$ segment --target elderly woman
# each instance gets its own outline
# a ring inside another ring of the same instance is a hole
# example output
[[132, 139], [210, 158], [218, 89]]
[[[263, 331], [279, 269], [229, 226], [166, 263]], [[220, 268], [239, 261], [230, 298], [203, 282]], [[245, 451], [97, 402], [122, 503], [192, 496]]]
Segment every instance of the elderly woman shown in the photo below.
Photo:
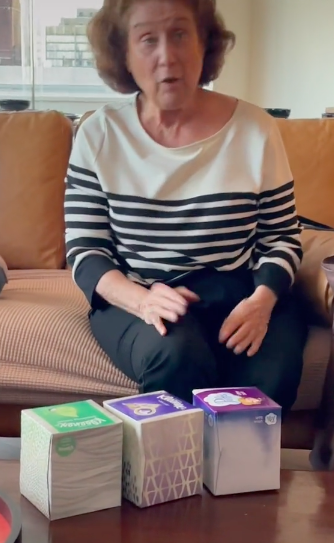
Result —
[[203, 88], [218, 76], [227, 50], [234, 44], [234, 36], [217, 13], [214, 0], [105, 0], [104, 6], [90, 23], [89, 32], [99, 74], [105, 82], [124, 96], [94, 113], [79, 129], [70, 161], [66, 190], [66, 237], [68, 262], [72, 266], [74, 279], [85, 294], [91, 306], [89, 317], [93, 335], [116, 366], [138, 384], [142, 393], [163, 389], [190, 401], [193, 388], [239, 386], [257, 386], [280, 404], [285, 412], [294, 404], [301, 375], [306, 330], [290, 289], [302, 257], [300, 229], [295, 210], [293, 179], [275, 120], [258, 107], [233, 97], [208, 91]]

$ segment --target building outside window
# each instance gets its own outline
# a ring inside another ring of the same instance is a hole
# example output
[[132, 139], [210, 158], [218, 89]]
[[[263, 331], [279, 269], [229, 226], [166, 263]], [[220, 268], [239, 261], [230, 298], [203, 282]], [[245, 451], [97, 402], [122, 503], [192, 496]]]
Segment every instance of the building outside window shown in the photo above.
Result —
[[68, 113], [80, 114], [97, 108], [119, 95], [104, 84], [95, 70], [93, 57], [86, 34], [87, 23], [102, 6], [104, 0], [0, 0], [0, 99], [17, 98], [29, 99], [33, 109], [55, 109]]
[[21, 9], [20, 0], [0, 0], [0, 66], [21, 66]]
[[21, 98], [30, 100], [31, 106], [36, 109], [56, 109], [69, 113], [81, 113], [99, 107], [118, 94], [109, 89], [100, 79], [94, 67], [94, 60], [86, 34], [86, 28], [89, 21], [102, 6], [103, 0], [67, 0], [66, 2], [50, 0], [0, 0], [0, 99]]
[[53, 67], [85, 67], [94, 68], [94, 62], [86, 34], [86, 28], [89, 21], [97, 11], [92, 9], [77, 9], [77, 18], [62, 18], [60, 23], [56, 26], [46, 26], [46, 65]]

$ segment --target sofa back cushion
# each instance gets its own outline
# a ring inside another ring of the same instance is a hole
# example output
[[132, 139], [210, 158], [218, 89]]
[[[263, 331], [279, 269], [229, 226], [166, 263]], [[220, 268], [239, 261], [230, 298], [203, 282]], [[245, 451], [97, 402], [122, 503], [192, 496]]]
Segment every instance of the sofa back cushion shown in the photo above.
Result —
[[0, 253], [10, 269], [58, 269], [64, 266], [65, 258], [63, 205], [64, 195], [64, 183], [72, 142], [72, 124], [62, 114], [51, 111], [40, 112], [0, 113]]
[[279, 119], [277, 121], [284, 141], [295, 182], [296, 201], [298, 214], [312, 221], [334, 227], [334, 119], [291, 119], [287, 120]]

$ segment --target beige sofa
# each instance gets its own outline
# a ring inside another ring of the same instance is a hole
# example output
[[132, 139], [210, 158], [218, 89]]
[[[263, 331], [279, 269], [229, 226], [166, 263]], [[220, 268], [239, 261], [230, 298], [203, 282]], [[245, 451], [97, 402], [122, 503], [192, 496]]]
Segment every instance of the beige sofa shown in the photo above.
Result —
[[[105, 398], [137, 393], [136, 385], [118, 371], [98, 346], [90, 333], [87, 317], [88, 306], [84, 297], [72, 282], [71, 273], [65, 266], [63, 209], [64, 179], [73, 137], [73, 127], [65, 117], [55, 112], [0, 113], [0, 255], [6, 260], [9, 270], [9, 282], [0, 296], [0, 396], [1, 410], [0, 435], [17, 435], [19, 431], [19, 416], [21, 407], [54, 403], [89, 397], [101, 401]], [[310, 323], [309, 337], [305, 352], [304, 373], [296, 405], [284, 428], [283, 445], [291, 447], [311, 447], [314, 434], [316, 414], [321, 401], [330, 352], [333, 295], [321, 267], [324, 257], [334, 254], [334, 232], [305, 230], [303, 234], [305, 256], [296, 286]], [[334, 199], [334, 120], [279, 121], [295, 178], [298, 213], [312, 220], [334, 227], [333, 203]]]

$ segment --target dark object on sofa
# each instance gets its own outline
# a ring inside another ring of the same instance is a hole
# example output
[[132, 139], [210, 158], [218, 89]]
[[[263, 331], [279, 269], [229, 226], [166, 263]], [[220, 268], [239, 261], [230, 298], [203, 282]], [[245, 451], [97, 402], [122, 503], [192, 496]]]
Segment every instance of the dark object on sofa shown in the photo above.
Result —
[[271, 115], [276, 118], [281, 118], [288, 119], [291, 113], [291, 109], [287, 109], [271, 108], [265, 108], [266, 111]]
[[[322, 400], [317, 417], [317, 425], [319, 429], [310, 458], [311, 464], [314, 469], [321, 470], [329, 470], [334, 471], [334, 397], [333, 393], [334, 381], [334, 321], [333, 323], [333, 330], [331, 354], [328, 366]], [[334, 293], [334, 256], [330, 256], [324, 260], [322, 267], [326, 275], [329, 285]]]
[[0, 100], [0, 109], [6, 111], [22, 111], [28, 109], [30, 105], [30, 101], [26, 100], [14, 99], [8, 99], [4, 100]]
[[81, 116], [79, 114], [71, 113], [64, 113], [65, 117], [67, 117], [70, 121], [75, 122], [75, 121], [79, 121]]

